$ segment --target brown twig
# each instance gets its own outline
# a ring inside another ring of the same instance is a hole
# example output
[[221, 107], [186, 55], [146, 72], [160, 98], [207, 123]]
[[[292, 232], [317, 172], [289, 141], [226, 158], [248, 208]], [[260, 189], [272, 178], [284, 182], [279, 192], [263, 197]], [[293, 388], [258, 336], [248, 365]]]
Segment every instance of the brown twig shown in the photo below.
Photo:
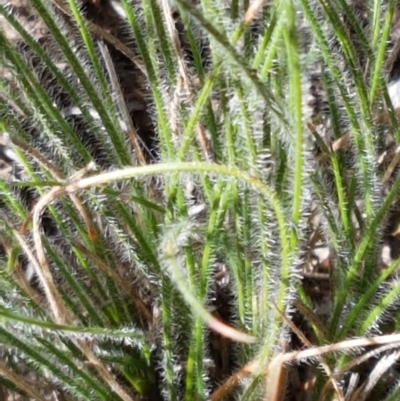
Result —
[[256, 359], [247, 364], [237, 372], [224, 381], [225, 382], [213, 392], [210, 398], [211, 401], [218, 401], [224, 398], [232, 389], [234, 387], [244, 378], [256, 373], [267, 374], [270, 369], [277, 365], [310, 358], [318, 358], [325, 354], [333, 352], [342, 352], [349, 349], [367, 347], [380, 345], [384, 345], [392, 343], [400, 343], [400, 334], [392, 334], [374, 337], [346, 340], [338, 343], [285, 353], [281, 353], [274, 357], [266, 367], [262, 367], [259, 359]]
[[[147, 77], [146, 69], [143, 65], [131, 50], [114, 36], [109, 33], [98, 25], [88, 20], [84, 20], [89, 30], [89, 31], [101, 38], [112, 45], [124, 55]], [[64, 5], [58, 0], [50, 0], [63, 14], [72, 19], [74, 18]]]

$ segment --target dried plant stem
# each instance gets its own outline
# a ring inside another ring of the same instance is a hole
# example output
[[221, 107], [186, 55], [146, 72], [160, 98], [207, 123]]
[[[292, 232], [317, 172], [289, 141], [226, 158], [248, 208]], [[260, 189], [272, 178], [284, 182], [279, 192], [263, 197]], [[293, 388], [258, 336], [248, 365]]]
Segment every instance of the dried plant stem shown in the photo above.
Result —
[[[320, 363], [326, 374], [329, 379], [328, 384], [332, 384], [336, 392], [337, 398], [338, 396], [338, 401], [344, 401], [344, 396], [342, 391], [333, 374], [331, 369], [327, 363], [323, 360], [321, 360]], [[312, 344], [302, 332], [294, 325], [292, 321], [287, 318], [278, 307], [274, 304], [275, 308], [284, 321], [288, 324], [291, 329], [305, 346], [312, 347]], [[270, 367], [269, 372], [274, 371]], [[281, 365], [281, 369], [284, 367]]]
[[266, 0], [254, 0], [250, 5], [246, 11], [246, 13], [242, 21], [244, 24], [249, 25], [256, 17], [258, 13], [262, 7], [265, 1]]
[[134, 398], [125, 391], [111, 374], [104, 364], [96, 357], [88, 345], [88, 344], [81, 340], [77, 340], [78, 344], [80, 348], [87, 358], [90, 364], [96, 369], [99, 374], [105, 381], [109, 386], [122, 400], [127, 401], [131, 401], [138, 400], [138, 397]]
[[[177, 92], [180, 89], [188, 97], [188, 101], [191, 108], [194, 109], [193, 94], [193, 86], [187, 68], [185, 64], [182, 50], [180, 45], [180, 41], [176, 30], [174, 22], [172, 19], [172, 14], [169, 0], [162, 0], [161, 2], [163, 9], [163, 14], [166, 24], [167, 31], [170, 38], [173, 49], [175, 53], [175, 57], [178, 63], [178, 72], [179, 74], [178, 79]], [[196, 125], [197, 139], [205, 159], [208, 161], [212, 160], [210, 149], [211, 144], [206, 135], [205, 130], [200, 121]], [[171, 107], [175, 108], [179, 105], [176, 104], [180, 101], [181, 95], [177, 93]], [[177, 111], [173, 110], [171, 114], [175, 115]]]
[[37, 240], [38, 248], [36, 248], [37, 259], [33, 254], [30, 246], [26, 242], [22, 235], [17, 230], [13, 232], [21, 247], [32, 264], [43, 288], [46, 297], [49, 303], [50, 308], [54, 321], [59, 324], [63, 324], [64, 322], [69, 320], [69, 312], [65, 307], [61, 299], [57, 290], [49, 267], [46, 260], [42, 243], [39, 224], [34, 229], [33, 236], [40, 238]]
[[272, 369], [281, 364], [312, 358], [318, 358], [327, 353], [336, 352], [342, 352], [348, 349], [374, 346], [400, 342], [400, 334], [391, 334], [374, 337], [349, 340], [344, 341], [334, 344], [322, 346], [299, 351], [294, 351], [287, 353], [281, 353], [274, 357], [265, 368], [261, 368], [259, 359], [254, 360], [246, 365], [227, 379], [224, 383], [211, 394], [211, 401], [218, 401], [225, 397], [242, 379], [253, 374], [261, 374], [265, 375]]
[[[54, 179], [60, 182], [64, 182], [65, 179], [59, 170], [50, 162], [45, 158], [35, 149], [30, 146], [26, 145], [24, 142], [17, 138], [13, 138], [12, 142], [18, 147], [24, 151], [25, 153], [29, 155], [43, 167], [52, 175]], [[75, 206], [82, 218], [85, 224], [88, 233], [91, 237], [95, 236], [96, 230], [94, 223], [91, 218], [89, 213], [85, 207], [82, 203], [78, 196], [71, 194], [70, 198], [72, 202]], [[26, 221], [21, 228], [21, 232], [24, 233], [28, 230], [27, 224], [30, 222], [31, 218], [30, 216]]]
[[139, 165], [146, 165], [147, 163], [144, 155], [142, 149], [139, 144], [140, 138], [134, 126], [126, 104], [124, 100], [123, 95], [116, 71], [113, 63], [108, 49], [103, 42], [99, 41], [99, 47], [103, 57], [110, 79], [113, 91], [116, 95], [116, 102], [120, 113], [123, 119], [127, 126], [127, 134], [131, 142]]
[[[114, 46], [118, 50], [128, 58], [147, 78], [147, 72], [145, 67], [129, 48], [124, 44], [112, 35], [96, 24], [90, 21], [86, 20], [87, 27], [91, 33], [95, 34]], [[71, 14], [62, 3], [58, 0], [51, 0], [52, 3], [65, 15], [73, 19]]]
[[152, 315], [142, 300], [137, 294], [133, 294], [132, 290], [126, 281], [115, 271], [111, 268], [82, 244], [73, 241], [74, 248], [75, 247], [85, 254], [87, 258], [91, 260], [99, 268], [112, 278], [113, 280], [124, 292], [133, 302], [138, 310], [148, 322], [152, 322]]
[[4, 377], [10, 381], [18, 388], [24, 392], [32, 399], [39, 401], [46, 401], [47, 399], [40, 394], [36, 389], [40, 388], [40, 384], [36, 382], [28, 381], [27, 377], [23, 377], [10, 370], [4, 362], [0, 361], [0, 376]]

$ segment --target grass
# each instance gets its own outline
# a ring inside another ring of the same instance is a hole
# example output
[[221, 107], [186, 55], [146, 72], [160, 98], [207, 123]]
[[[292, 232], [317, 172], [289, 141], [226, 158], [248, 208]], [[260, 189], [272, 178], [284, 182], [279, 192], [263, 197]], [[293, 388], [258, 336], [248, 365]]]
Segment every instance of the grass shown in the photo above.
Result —
[[[32, 19], [26, 21], [15, 5], [1, 6], [0, 63], [2, 69], [0, 99], [4, 169], [0, 183], [0, 353], [0, 386], [5, 396], [18, 395], [19, 399], [110, 400], [347, 400], [396, 400], [399, 392], [398, 310], [399, 298], [397, 246], [391, 246], [391, 258], [382, 256], [398, 238], [398, 117], [387, 91], [387, 82], [396, 68], [393, 33], [396, 1], [369, 1], [367, 5], [344, 1], [198, 1], [95, 2], [31, 0], [29, 11]], [[28, 22], [34, 19], [44, 32], [38, 40]], [[18, 40], [10, 35], [11, 27], [19, 34]]]

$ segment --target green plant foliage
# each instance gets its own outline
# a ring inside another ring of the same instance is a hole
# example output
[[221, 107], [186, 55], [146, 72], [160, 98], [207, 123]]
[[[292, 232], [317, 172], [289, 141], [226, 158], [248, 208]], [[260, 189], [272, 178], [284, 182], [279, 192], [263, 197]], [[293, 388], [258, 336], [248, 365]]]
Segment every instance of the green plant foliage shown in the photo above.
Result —
[[[399, 235], [398, 130], [395, 89], [396, 69], [395, 1], [300, 0], [296, 1], [180, 0], [110, 0], [105, 2], [66, 0], [30, 0], [27, 23], [14, 1], [0, 7], [0, 378], [0, 392], [21, 399], [190, 401], [205, 400], [397, 400], [400, 376], [396, 363], [400, 357], [397, 336], [393, 344], [365, 340], [397, 332], [400, 296], [396, 247]], [[304, 359], [289, 352], [328, 344], [333, 347]], [[363, 348], [347, 346], [345, 341], [355, 337], [364, 339]], [[38, 38], [28, 21], [36, 21], [43, 33]]]

